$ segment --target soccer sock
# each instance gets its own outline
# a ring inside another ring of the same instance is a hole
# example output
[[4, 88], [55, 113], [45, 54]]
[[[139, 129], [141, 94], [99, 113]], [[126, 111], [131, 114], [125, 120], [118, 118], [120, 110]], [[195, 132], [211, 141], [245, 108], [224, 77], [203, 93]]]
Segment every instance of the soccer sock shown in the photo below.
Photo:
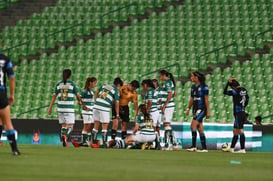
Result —
[[175, 147], [177, 145], [176, 138], [175, 138], [173, 130], [171, 130], [170, 134], [171, 138], [171, 142]]
[[197, 133], [195, 129], [193, 132], [192, 130], [192, 147], [196, 148], [196, 145]]
[[92, 143], [95, 143], [93, 144], [97, 143], [97, 140], [98, 130], [97, 130], [94, 128], [93, 127], [92, 134]]
[[67, 129], [64, 127], [62, 127], [61, 130], [61, 136], [62, 136], [66, 135]]
[[0, 139], [1, 141], [2, 130], [3, 132], [3, 127], [4, 126], [0, 125]]
[[86, 131], [82, 131], [82, 143], [86, 143], [88, 138], [87, 132]]
[[117, 135], [117, 130], [112, 129], [111, 132], [111, 137], [114, 141]]
[[202, 133], [201, 135], [200, 133], [200, 138], [202, 147], [203, 149], [207, 149], [206, 142], [206, 138], [204, 133]]
[[68, 137], [69, 137], [73, 129], [72, 127], [68, 127], [67, 130], [67, 134], [66, 132], [67, 136]]
[[88, 140], [89, 141], [93, 140], [92, 139], [92, 135], [90, 131], [88, 134], [87, 132]]
[[245, 149], [245, 135], [246, 134], [242, 133], [240, 135], [240, 143], [241, 149]]
[[6, 133], [11, 147], [12, 151], [18, 151], [17, 145], [15, 137], [15, 131], [13, 130], [7, 130]]
[[125, 139], [127, 134], [127, 131], [122, 131], [121, 137], [123, 138], [121, 139]]
[[234, 134], [232, 141], [231, 148], [234, 148], [237, 142], [238, 138], [238, 134]]
[[168, 144], [169, 144], [171, 135], [172, 128], [170, 126], [166, 126], [168, 127], [165, 127], [165, 132], [164, 136], [165, 140], [165, 145]]
[[102, 134], [103, 144], [107, 144], [107, 130], [102, 130]]
[[160, 142], [159, 137], [160, 137], [158, 133], [158, 132], [154, 133], [156, 134], [155, 144], [156, 143], [155, 147], [158, 148], [160, 147]]

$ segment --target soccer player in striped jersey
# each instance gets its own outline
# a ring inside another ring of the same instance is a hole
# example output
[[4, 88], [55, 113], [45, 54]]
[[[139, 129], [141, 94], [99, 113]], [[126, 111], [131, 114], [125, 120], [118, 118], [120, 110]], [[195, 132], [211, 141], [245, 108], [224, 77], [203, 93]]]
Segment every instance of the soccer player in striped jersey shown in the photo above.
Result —
[[[0, 139], [1, 137], [3, 126], [6, 131], [6, 134], [8, 139], [14, 156], [20, 155], [20, 153], [17, 147], [17, 145], [15, 135], [15, 131], [13, 127], [11, 119], [10, 106], [14, 104], [15, 81], [15, 76], [13, 71], [13, 67], [12, 63], [9, 58], [4, 55], [0, 53]], [[8, 76], [10, 89], [9, 92], [9, 97], [7, 97], [7, 92], [6, 79]], [[1, 48], [1, 43], [0, 46]]]
[[109, 84], [105, 84], [99, 88], [97, 92], [97, 96], [93, 110], [94, 126], [93, 130], [92, 131], [92, 147], [97, 148], [99, 147], [97, 140], [98, 131], [100, 126], [101, 123], [102, 125], [102, 129], [103, 147], [106, 148], [107, 146], [107, 133], [108, 125], [110, 121], [110, 112], [113, 101], [116, 104], [114, 104], [116, 112], [117, 119], [119, 119], [119, 103], [120, 95], [117, 86], [122, 84], [121, 78], [117, 77], [119, 78], [115, 78], [114, 83], [113, 85]]
[[[249, 101], [249, 97], [247, 91], [244, 87], [241, 87], [239, 82], [233, 78], [230, 78], [224, 89], [224, 95], [232, 96], [233, 98], [233, 105], [235, 122], [234, 121], [233, 137], [231, 145], [231, 147], [223, 151], [227, 151], [234, 153], [233, 152], [239, 136], [240, 134], [240, 142], [241, 150], [240, 150], [235, 153], [246, 153], [245, 150], [245, 136], [243, 128], [244, 123], [246, 119], [245, 107], [247, 106]], [[228, 90], [228, 86], [230, 86], [232, 90]]]
[[159, 87], [159, 83], [157, 79], [153, 79], [152, 81], [154, 85], [155, 89], [155, 91], [157, 98], [157, 102], [159, 114], [158, 118], [153, 122], [155, 130], [158, 134], [160, 137], [160, 126], [162, 119], [162, 113], [161, 109], [164, 103], [164, 94], [163, 89], [160, 85]]
[[62, 126], [61, 131], [61, 137], [63, 144], [64, 147], [68, 147], [67, 140], [71, 133], [73, 129], [73, 127], [75, 123], [74, 102], [74, 96], [75, 94], [77, 98], [79, 102], [79, 103], [83, 105], [86, 110], [87, 108], [82, 102], [81, 97], [75, 84], [70, 79], [72, 74], [70, 69], [64, 69], [63, 72], [63, 80], [57, 83], [56, 87], [55, 85], [55, 90], [51, 100], [48, 112], [49, 116], [52, 112], [52, 107], [57, 97], [58, 99], [58, 109], [57, 107], [59, 122]]
[[[136, 120], [136, 124], [133, 130], [133, 134], [129, 136], [124, 140], [117, 140], [119, 141], [111, 140], [109, 143], [109, 147], [112, 148], [126, 148], [128, 144], [129, 145], [134, 145], [143, 143], [152, 142], [156, 141], [156, 135], [153, 126], [153, 121], [147, 109], [145, 104], [141, 104], [138, 108], [138, 114]], [[146, 147], [142, 147], [143, 150]]]
[[[171, 149], [178, 150], [178, 146], [176, 142], [176, 140], [174, 134], [172, 130], [171, 123], [172, 120], [175, 107], [174, 98], [176, 94], [175, 89], [175, 81], [173, 75], [164, 69], [159, 71], [159, 76], [160, 80], [165, 81], [165, 83], [163, 86], [164, 97], [165, 97], [162, 103], [163, 104], [161, 110], [162, 110], [162, 114], [164, 117], [164, 126], [165, 132], [164, 136], [165, 142], [165, 149], [167, 150]], [[172, 144], [173, 148], [170, 147], [170, 144]]]
[[[191, 148], [187, 149], [187, 151], [194, 152], [198, 151], [199, 152], [208, 152], [206, 144], [206, 138], [204, 133], [203, 124], [203, 119], [204, 117], [208, 118], [210, 117], [209, 110], [209, 105], [208, 101], [209, 89], [205, 82], [205, 76], [201, 73], [198, 71], [191, 73], [191, 81], [195, 83], [192, 87], [191, 90], [191, 95], [186, 115], [189, 115], [189, 111], [193, 105], [193, 118], [191, 123], [192, 139], [192, 144]], [[202, 148], [201, 150], [197, 150], [196, 145], [196, 140], [197, 136], [196, 127], [198, 130], [201, 142]]]
[[86, 80], [84, 89], [81, 93], [81, 97], [83, 102], [86, 106], [88, 109], [89, 110], [82, 109], [82, 112], [81, 110], [84, 126], [82, 132], [82, 141], [80, 144], [80, 146], [89, 146], [89, 141], [91, 141], [91, 129], [92, 125], [90, 124], [94, 124], [93, 114], [94, 100], [94, 93], [92, 89], [96, 86], [97, 82], [97, 79], [94, 77], [88, 77]]

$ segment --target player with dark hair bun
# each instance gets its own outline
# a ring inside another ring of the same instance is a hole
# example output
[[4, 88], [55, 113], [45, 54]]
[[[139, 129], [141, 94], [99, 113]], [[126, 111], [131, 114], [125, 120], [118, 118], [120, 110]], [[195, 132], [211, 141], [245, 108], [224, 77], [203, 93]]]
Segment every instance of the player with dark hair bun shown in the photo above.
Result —
[[[201, 152], [208, 152], [206, 144], [206, 138], [204, 133], [203, 124], [203, 119], [204, 117], [208, 118], [210, 117], [209, 110], [209, 105], [208, 101], [209, 89], [205, 82], [205, 77], [201, 72], [197, 71], [196, 71], [192, 73], [191, 74], [191, 81], [195, 83], [192, 87], [191, 90], [191, 95], [186, 115], [190, 115], [189, 114], [191, 107], [193, 107], [192, 114], [193, 112], [193, 118], [191, 123], [192, 139], [192, 144], [191, 148], [187, 149], [187, 151], [194, 152], [196, 151]], [[196, 145], [197, 134], [196, 129], [197, 129], [199, 133], [202, 146], [202, 150], [197, 150]]]
[[[234, 121], [233, 137], [231, 145], [231, 147], [224, 150], [222, 151], [226, 151], [233, 152], [236, 144], [239, 137], [240, 135], [240, 143], [241, 149], [236, 153], [246, 153], [245, 150], [245, 136], [243, 128], [244, 123], [246, 119], [245, 107], [247, 106], [249, 101], [249, 97], [247, 91], [244, 87], [241, 87], [239, 82], [233, 78], [230, 78], [227, 83], [224, 89], [224, 95], [232, 96], [233, 98], [233, 104], [235, 123]], [[232, 90], [228, 90], [228, 87], [231, 87]]]

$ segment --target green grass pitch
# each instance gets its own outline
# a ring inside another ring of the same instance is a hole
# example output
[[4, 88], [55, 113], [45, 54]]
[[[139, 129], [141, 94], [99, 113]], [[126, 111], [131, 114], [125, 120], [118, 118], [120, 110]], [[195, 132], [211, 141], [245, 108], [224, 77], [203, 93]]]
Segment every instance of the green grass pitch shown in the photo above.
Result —
[[[13, 180], [27, 181], [32, 180], [59, 180], [57, 181], [68, 180], [115, 180], [119, 181], [124, 180], [128, 181], [135, 180], [141, 181], [148, 180], [164, 181], [171, 180], [249, 180], [273, 180], [273, 153], [267, 153], [249, 152], [246, 154], [238, 154], [224, 153], [220, 151], [211, 151], [208, 153], [189, 153], [184, 150], [180, 151], [124, 150], [97, 149], [83, 148], [64, 148], [60, 146], [38, 145], [19, 145], [22, 155], [18, 157], [11, 156], [9, 145], [0, 147], [0, 179], [4, 181]], [[230, 160], [239, 161], [242, 164], [230, 164]]]

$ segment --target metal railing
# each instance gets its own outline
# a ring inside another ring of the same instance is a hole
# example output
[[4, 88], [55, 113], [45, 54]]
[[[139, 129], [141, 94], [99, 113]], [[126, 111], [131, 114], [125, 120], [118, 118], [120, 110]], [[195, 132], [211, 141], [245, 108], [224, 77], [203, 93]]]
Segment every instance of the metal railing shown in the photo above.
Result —
[[[38, 113], [38, 118], [40, 119], [43, 117], [40, 117], [40, 110], [44, 108], [48, 108], [49, 106], [50, 105], [46, 105], [36, 108], [30, 109], [28, 110], [17, 114], [17, 117], [20, 117], [22, 115], [37, 111]], [[57, 104], [55, 103], [54, 103], [53, 106]]]
[[200, 69], [200, 65], [201, 57], [202, 57], [206, 56], [210, 54], [214, 54], [215, 52], [216, 56], [216, 63], [218, 66], [219, 62], [219, 53], [220, 51], [228, 48], [229, 47], [234, 46], [235, 50], [236, 59], [238, 56], [238, 44], [235, 42], [232, 43], [224, 46], [223, 46], [219, 48], [217, 48], [213, 50], [197, 56], [196, 58], [198, 62], [197, 66], [198, 70]]
[[71, 31], [75, 28], [80, 26], [81, 28], [81, 36], [85, 35], [84, 34], [84, 25], [83, 23], [79, 23], [63, 29], [52, 33], [47, 35], [45, 38], [45, 44], [44, 49], [47, 49], [48, 47], [48, 41], [49, 37], [53, 37], [54, 39], [55, 35], [61, 34], [59, 33], [62, 33], [63, 39], [63, 43], [66, 43], [66, 33], [67, 31]]
[[273, 117], [273, 114], [265, 116], [263, 116], [262, 119], [267, 119]]
[[271, 28], [269, 29], [264, 31], [256, 34], [254, 38], [254, 43], [255, 53], [256, 53], [257, 48], [258, 44], [257, 46], [257, 41], [259, 36], [262, 36], [267, 33], [273, 31], [273, 28]]
[[109, 15], [114, 13], [117, 12], [118, 12], [118, 25], [120, 25], [121, 17], [121, 10], [132, 6], [136, 6], [136, 10], [134, 11], [136, 11], [136, 15], [138, 14], [138, 10], [139, 6], [137, 2], [135, 2], [130, 4], [129, 4], [123, 7], [110, 11], [100, 16], [100, 28], [101, 32], [102, 32], [104, 24], [103, 25], [103, 20], [105, 16], [109, 16]]
[[172, 67], [176, 67], [177, 69], [177, 79], [181, 78], [180, 77], [180, 71], [181, 67], [180, 69], [180, 64], [176, 63], [174, 64], [160, 68], [154, 71], [149, 72], [141, 75], [139, 75], [138, 80], [139, 78], [139, 82], [141, 82], [141, 78], [142, 78], [149, 75], [156, 73], [157, 73], [161, 70], [164, 69], [168, 69]]
[[27, 57], [29, 52], [29, 47], [30, 41], [26, 41], [28, 42], [21, 43], [9, 48], [2, 50], [1, 51], [2, 53], [7, 52], [7, 55], [9, 58], [10, 54], [10, 50], [20, 47], [26, 45], [27, 46], [26, 51], [26, 53]]

